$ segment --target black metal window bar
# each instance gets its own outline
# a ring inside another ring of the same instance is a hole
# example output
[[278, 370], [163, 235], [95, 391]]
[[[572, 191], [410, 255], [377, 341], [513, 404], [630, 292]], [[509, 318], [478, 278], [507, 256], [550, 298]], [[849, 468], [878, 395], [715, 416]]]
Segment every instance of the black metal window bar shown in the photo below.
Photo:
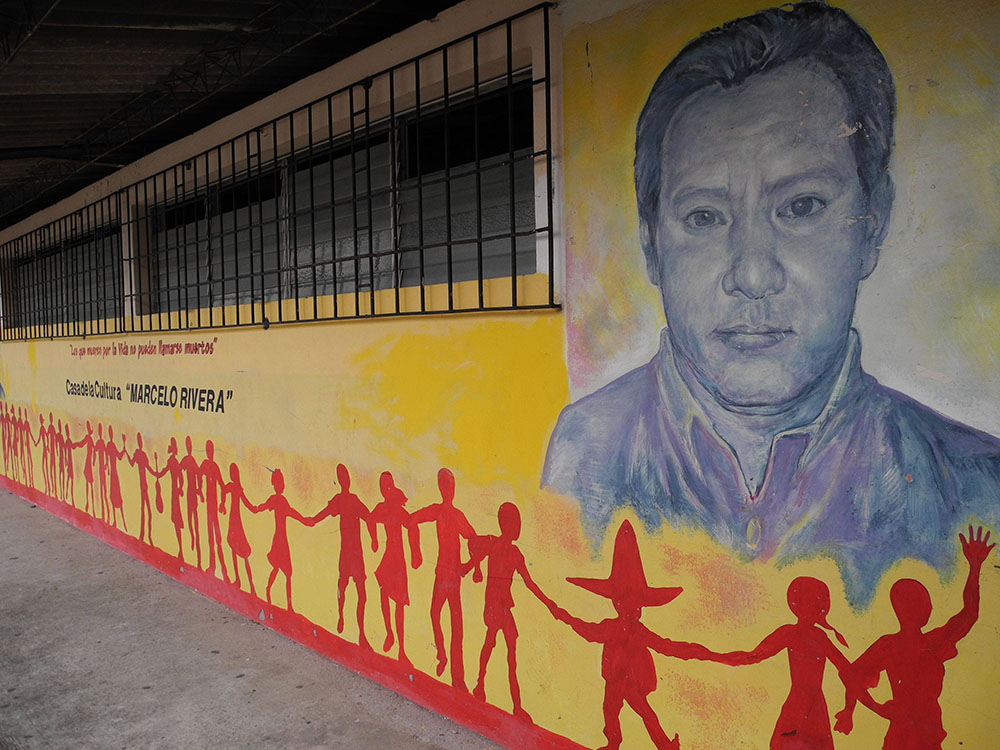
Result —
[[[3, 246], [4, 338], [67, 336], [104, 332], [176, 330], [409, 314], [556, 307], [553, 273], [552, 133], [548, 3], [463, 37], [323, 97], [117, 192], [99, 205], [108, 209], [108, 223], [98, 232], [64, 219]], [[24, 255], [25, 238], [56, 232], [54, 244], [38, 241]]]
[[122, 234], [116, 193], [0, 246], [0, 333], [3, 339], [81, 336], [111, 333], [120, 330], [123, 311], [123, 287]]

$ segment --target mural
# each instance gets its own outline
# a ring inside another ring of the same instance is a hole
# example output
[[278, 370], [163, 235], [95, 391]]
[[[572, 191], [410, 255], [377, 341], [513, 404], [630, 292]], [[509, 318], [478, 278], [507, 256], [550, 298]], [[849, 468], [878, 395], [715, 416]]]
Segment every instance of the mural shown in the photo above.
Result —
[[836, 558], [853, 604], [866, 607], [882, 574], [900, 558], [916, 556], [939, 568], [951, 565], [953, 533], [971, 514], [995, 523], [1000, 507], [1000, 440], [951, 420], [876, 381], [862, 370], [859, 335], [851, 326], [859, 284], [874, 271], [887, 232], [894, 193], [889, 169], [897, 104], [892, 74], [876, 43], [846, 12], [823, 3], [803, 2], [729, 22], [687, 44], [659, 75], [637, 120], [635, 144], [635, 184], [639, 215], [638, 233], [649, 281], [659, 289], [666, 321], [654, 359], [564, 409], [548, 446], [542, 484], [576, 498], [600, 534], [615, 508], [628, 503], [646, 523], [698, 527], [748, 558], [796, 558], [823, 553]]
[[[1000, 478], [999, 339], [1000, 279], [995, 268], [998, 65], [985, 36], [968, 28], [984, 5], [968, 0], [942, 18], [938, 6], [834, 8], [814, 1], [761, 12], [754, 2], [568, 2], [559, 7], [563, 70], [566, 310], [343, 321], [333, 324], [226, 330], [205, 347], [195, 333], [107, 337], [85, 348], [63, 340], [4, 344], [0, 409], [4, 487], [241, 613], [511, 748], [992, 748], [1000, 584], [995, 546]], [[968, 178], [962, 189], [942, 175], [933, 201], [914, 187], [941, 145], [920, 137], [945, 111], [957, 136], [947, 163]], [[914, 261], [940, 229], [924, 215], [949, 205], [963, 221], [942, 262]], [[932, 88], [923, 56], [932, 44], [951, 51]], [[901, 330], [921, 353], [919, 372], [891, 347]], [[215, 394], [212, 408], [198, 409], [193, 394]], [[920, 316], [930, 305], [939, 328]]]

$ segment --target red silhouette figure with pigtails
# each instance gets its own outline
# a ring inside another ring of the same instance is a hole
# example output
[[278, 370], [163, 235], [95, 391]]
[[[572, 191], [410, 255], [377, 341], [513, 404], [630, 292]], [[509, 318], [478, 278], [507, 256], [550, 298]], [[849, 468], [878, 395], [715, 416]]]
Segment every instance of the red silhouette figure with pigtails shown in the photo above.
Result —
[[479, 676], [472, 695], [485, 702], [485, 675], [499, 633], [503, 633], [507, 648], [508, 677], [514, 715], [530, 722], [532, 717], [522, 707], [517, 672], [516, 645], [518, 634], [512, 611], [514, 606], [512, 591], [514, 573], [519, 574], [529, 590], [545, 603], [549, 601], [531, 578], [522, 553], [514, 543], [519, 538], [521, 529], [521, 515], [516, 505], [505, 501], [498, 510], [499, 536], [476, 536], [468, 541], [470, 560], [460, 569], [463, 576], [474, 568], [473, 580], [478, 583], [484, 580], [480, 564], [487, 559], [486, 587], [484, 598], [484, 622], [487, 629], [480, 655]]
[[[380, 589], [381, 606], [386, 633], [382, 651], [388, 652], [394, 643], [398, 643], [398, 660], [406, 665], [410, 664], [404, 648], [404, 608], [409, 602], [406, 565], [402, 538], [403, 530], [407, 530], [410, 549], [411, 565], [415, 570], [422, 564], [422, 556], [419, 543], [419, 531], [411, 516], [404, 508], [408, 498], [394, 483], [391, 473], [387, 471], [380, 474], [380, 490], [384, 500], [371, 511], [371, 524], [380, 524], [384, 527], [386, 539], [384, 553], [375, 573]], [[391, 602], [395, 602], [395, 633], [393, 629]], [[373, 552], [378, 550], [378, 537], [373, 535], [372, 544]]]
[[607, 742], [602, 750], [616, 750], [621, 747], [623, 739], [620, 714], [626, 702], [640, 716], [657, 750], [677, 750], [680, 746], [677, 733], [672, 740], [668, 738], [648, 700], [648, 696], [657, 688], [657, 678], [651, 651], [683, 659], [709, 659], [718, 656], [699, 644], [669, 640], [653, 633], [640, 620], [643, 607], [666, 605], [683, 591], [680, 587], [648, 587], [634, 529], [627, 520], [620, 527], [616, 536], [610, 576], [606, 579], [568, 578], [568, 582], [611, 600], [618, 616], [596, 623], [588, 622], [573, 616], [547, 598], [541, 598], [556, 619], [568, 625], [579, 635], [589, 642], [603, 644], [602, 676], [606, 683], [603, 709]]
[[[846, 734], [852, 730], [854, 706], [858, 700], [889, 721], [889, 727], [882, 746], [883, 750], [939, 750], [946, 735], [939, 701], [945, 674], [945, 662], [957, 656], [957, 642], [968, 634], [979, 615], [981, 568], [996, 544], [989, 544], [990, 533], [970, 526], [968, 538], [959, 534], [963, 553], [969, 564], [969, 571], [963, 593], [963, 607], [945, 625], [927, 632], [922, 630], [929, 620], [932, 610], [930, 596], [925, 586], [912, 578], [895, 581], [890, 591], [890, 601], [900, 624], [899, 632], [880, 637], [849, 668], [845, 708], [837, 714], [836, 730]], [[893, 698], [882, 705], [869, 698], [868, 690], [876, 686], [883, 671], [887, 674]]]
[[451, 632], [450, 652], [452, 685], [463, 691], [467, 691], [464, 675], [463, 638], [463, 622], [461, 598], [461, 539], [471, 540], [475, 535], [475, 531], [462, 511], [454, 506], [455, 478], [449, 469], [441, 468], [438, 473], [438, 486], [443, 502], [422, 508], [414, 513], [412, 517], [415, 524], [430, 522], [436, 523], [438, 551], [430, 613], [437, 656], [437, 676], [442, 675], [449, 659], [445, 646], [441, 620], [442, 609], [447, 602], [449, 608]]
[[230, 464], [230, 477], [231, 481], [223, 486], [220, 498], [219, 512], [226, 514], [226, 497], [230, 497], [229, 510], [229, 520], [227, 540], [231, 549], [235, 586], [241, 586], [237, 557], [243, 560], [249, 584], [251, 595], [256, 596], [249, 560], [251, 549], [244, 530], [241, 511], [243, 506], [253, 509], [242, 486], [238, 466], [234, 463]]
[[375, 523], [369, 510], [359, 498], [350, 491], [351, 481], [347, 468], [342, 464], [338, 464], [336, 471], [341, 490], [328, 501], [327, 506], [306, 522], [308, 526], [314, 526], [325, 518], [339, 516], [340, 522], [340, 538], [339, 571], [337, 589], [338, 613], [337, 633], [342, 633], [344, 628], [344, 609], [346, 593], [349, 582], [353, 579], [357, 598], [356, 616], [359, 633], [359, 645], [370, 648], [364, 629], [364, 618], [366, 602], [366, 575], [361, 535], [361, 521], [366, 523], [373, 547], [377, 549], [377, 537]]
[[732, 652], [711, 656], [714, 661], [735, 666], [753, 664], [776, 655], [783, 650], [787, 651], [791, 677], [790, 691], [783, 705], [769, 744], [770, 750], [833, 750], [834, 746], [829, 716], [822, 685], [826, 662], [830, 660], [846, 683], [850, 663], [821, 628], [832, 631], [842, 645], [847, 648], [847, 641], [825, 620], [830, 608], [830, 593], [826, 584], [812, 577], [798, 577], [790, 583], [787, 594], [788, 606], [797, 619], [795, 623], [781, 626], [769, 635], [754, 650]]
[[271, 481], [274, 492], [261, 506], [255, 506], [247, 502], [248, 508], [255, 513], [271, 510], [274, 514], [275, 528], [271, 549], [266, 556], [272, 567], [266, 588], [266, 601], [271, 604], [271, 589], [279, 571], [285, 574], [287, 611], [293, 612], [291, 588], [292, 567], [287, 532], [287, 521], [289, 517], [306, 524], [307, 519], [291, 506], [284, 494], [285, 484], [281, 469], [272, 470]]
[[85, 512], [90, 512], [91, 502], [94, 506], [93, 514], [96, 516], [97, 512], [97, 500], [95, 495], [94, 482], [94, 472], [96, 453], [96, 448], [94, 439], [92, 426], [89, 419], [86, 424], [87, 434], [79, 441], [73, 444], [73, 448], [86, 447], [83, 472], [85, 483]]
[[196, 563], [198, 568], [202, 569], [198, 508], [198, 503], [201, 496], [199, 464], [192, 454], [193, 446], [191, 436], [186, 436], [186, 449], [187, 453], [180, 461], [180, 467], [186, 477], [187, 483], [187, 520], [191, 549], [196, 551]]
[[209, 559], [207, 572], [214, 575], [215, 569], [216, 551], [221, 568], [223, 580], [228, 583], [229, 579], [226, 567], [222, 545], [222, 537], [219, 519], [219, 495], [224, 482], [220, 468], [214, 459], [214, 443], [210, 439], [205, 444], [206, 458], [199, 467], [200, 474], [199, 485], [202, 489], [202, 496], [206, 506], [206, 521], [208, 537]]
[[153, 513], [150, 501], [147, 473], [157, 476], [150, 464], [148, 456], [144, 451], [142, 435], [137, 432], [136, 437], [137, 446], [131, 456], [127, 456], [130, 465], [137, 467], [140, 491], [140, 528], [139, 541], [143, 542], [148, 532], [148, 544], [153, 546], [151, 527], [151, 521]]
[[178, 449], [176, 439], [171, 437], [168, 447], [168, 457], [162, 470], [153, 472], [157, 479], [169, 474], [171, 509], [171, 521], [174, 527], [178, 546], [178, 551], [177, 555], [180, 562], [184, 564], [182, 533], [184, 526], [184, 516], [182, 505], [184, 474], [181, 462], [177, 459]]

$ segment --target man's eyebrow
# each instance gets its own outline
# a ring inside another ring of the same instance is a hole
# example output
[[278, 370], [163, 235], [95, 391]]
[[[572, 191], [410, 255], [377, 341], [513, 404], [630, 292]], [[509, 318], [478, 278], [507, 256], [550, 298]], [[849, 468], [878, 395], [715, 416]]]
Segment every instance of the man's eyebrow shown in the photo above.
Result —
[[845, 180], [843, 173], [835, 168], [819, 168], [817, 169], [804, 171], [784, 176], [768, 184], [765, 189], [769, 192], [777, 192], [792, 187], [801, 182], [814, 181], [818, 181], [835, 182], [839, 184], [843, 183]]
[[718, 187], [712, 188], [693, 185], [688, 185], [680, 188], [674, 192], [669, 197], [669, 202], [675, 205], [692, 198], [705, 198], [723, 200], [729, 198], [729, 190], [724, 187]]

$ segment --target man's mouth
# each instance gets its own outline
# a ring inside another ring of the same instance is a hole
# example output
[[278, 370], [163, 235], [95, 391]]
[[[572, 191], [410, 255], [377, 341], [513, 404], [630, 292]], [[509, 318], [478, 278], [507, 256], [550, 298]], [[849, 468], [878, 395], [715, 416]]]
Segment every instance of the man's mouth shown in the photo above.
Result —
[[742, 324], [739, 324], [716, 329], [714, 333], [727, 347], [742, 351], [757, 351], [773, 347], [781, 343], [794, 334], [793, 329], [763, 325], [757, 326]]

